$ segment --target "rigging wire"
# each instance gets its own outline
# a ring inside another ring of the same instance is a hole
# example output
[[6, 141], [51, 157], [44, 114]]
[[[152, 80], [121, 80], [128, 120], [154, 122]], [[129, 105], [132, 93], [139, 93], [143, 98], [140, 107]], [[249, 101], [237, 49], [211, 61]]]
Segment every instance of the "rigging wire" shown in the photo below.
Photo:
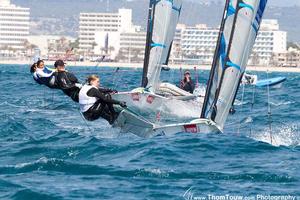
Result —
[[[273, 140], [272, 127], [272, 112], [271, 108], [270, 95], [270, 87], [268, 84], [267, 88], [267, 92], [268, 104], [268, 122], [269, 126], [270, 140], [271, 144], [273, 144]], [[269, 79], [269, 71], [267, 71], [267, 79]]]
[[78, 110], [80, 115], [86, 126], [90, 133], [91, 131], [92, 133], [92, 131], [89, 126], [86, 120], [80, 110]]
[[182, 67], [180, 67], [180, 71], [179, 76], [180, 74], [179, 81], [179, 87], [181, 85], [181, 81], [183, 76], [182, 69]]
[[200, 87], [199, 86], [199, 78], [198, 73], [196, 65], [194, 68], [195, 78], [196, 84], [196, 88]]
[[255, 113], [253, 113], [255, 101], [256, 93], [256, 85], [253, 85], [252, 90], [252, 97], [250, 111], [250, 117], [252, 118], [252, 122], [250, 124], [250, 133], [249, 137], [252, 137], [252, 126], [254, 121], [253, 118], [253, 114]]
[[[245, 94], [244, 96], [245, 92], [245, 84], [241, 84], [243, 85], [242, 95], [241, 106], [241, 113], [243, 113], [244, 109], [244, 98]], [[242, 120], [241, 116], [239, 120], [238, 133], [237, 131], [238, 136], [240, 136], [240, 132]]]

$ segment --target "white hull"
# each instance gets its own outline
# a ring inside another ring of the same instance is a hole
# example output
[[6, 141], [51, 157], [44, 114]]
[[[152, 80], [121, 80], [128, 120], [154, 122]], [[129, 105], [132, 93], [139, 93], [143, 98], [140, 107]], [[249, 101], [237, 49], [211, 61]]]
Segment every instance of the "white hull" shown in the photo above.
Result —
[[207, 134], [208, 133], [218, 133], [222, 132], [215, 123], [210, 120], [206, 119], [199, 119], [193, 120], [187, 123], [183, 123], [163, 125], [157, 125], [146, 120], [126, 110], [123, 110], [115, 122], [113, 127], [120, 127], [122, 132], [129, 132], [134, 134], [140, 137], [147, 138], [156, 136], [161, 135], [166, 135], [168, 136], [180, 133]]
[[185, 120], [189, 120], [199, 118], [201, 111], [203, 102], [203, 98], [197, 98], [194, 96], [184, 96], [176, 97], [174, 96], [166, 97], [154, 94], [152, 92], [142, 91], [132, 91], [130, 92], [122, 92], [113, 95], [113, 99], [121, 101], [125, 101], [129, 110], [142, 116], [147, 116], [148, 121], [154, 122], [162, 120], [165, 121], [170, 119]]

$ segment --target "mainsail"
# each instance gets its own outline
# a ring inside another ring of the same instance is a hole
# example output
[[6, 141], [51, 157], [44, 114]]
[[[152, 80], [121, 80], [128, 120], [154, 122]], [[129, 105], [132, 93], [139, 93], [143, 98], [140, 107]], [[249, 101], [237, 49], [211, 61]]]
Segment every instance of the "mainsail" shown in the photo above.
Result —
[[172, 46], [172, 42], [175, 34], [176, 28], [180, 14], [182, 5], [182, 0], [150, 0], [149, 12], [147, 32], [147, 37], [145, 54], [143, 76], [142, 83], [142, 87], [149, 88], [153, 91], [155, 91], [158, 85], [162, 66], [168, 64], [169, 57], [171, 50]]
[[206, 95], [201, 115], [201, 118], [208, 118], [215, 122], [222, 130], [228, 116], [231, 106], [234, 101], [244, 72], [260, 26], [261, 20], [268, 0], [226, 0], [226, 4], [224, 12], [216, 50], [209, 81], [207, 88]]

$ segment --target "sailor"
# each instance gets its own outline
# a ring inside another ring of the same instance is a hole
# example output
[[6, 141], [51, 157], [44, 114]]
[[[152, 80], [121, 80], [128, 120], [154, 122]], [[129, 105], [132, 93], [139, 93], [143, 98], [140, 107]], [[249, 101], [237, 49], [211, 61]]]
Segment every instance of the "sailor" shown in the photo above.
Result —
[[255, 75], [253, 75], [245, 73], [242, 79], [242, 83], [248, 85], [255, 85], [257, 82], [257, 76]]
[[181, 80], [180, 84], [180, 88], [186, 91], [191, 93], [192, 95], [195, 89], [195, 85], [191, 78], [191, 76], [190, 71], [186, 70], [184, 74], [184, 76], [183, 80]]
[[71, 97], [72, 100], [76, 102], [79, 102], [79, 92], [82, 86], [75, 75], [65, 70], [65, 64], [63, 60], [57, 60], [54, 65], [57, 71], [55, 74], [56, 80], [55, 78], [55, 82], [58, 88], [62, 90], [67, 96]]
[[100, 80], [98, 76], [94, 75], [92, 75], [88, 77], [86, 86], [85, 84], [80, 91], [79, 96], [80, 109], [84, 116], [86, 120], [93, 121], [99, 119], [100, 117], [105, 119], [106, 120], [111, 124], [113, 124], [119, 114], [115, 111], [113, 106], [114, 104], [119, 105], [122, 107], [126, 107], [126, 102], [122, 102], [112, 99], [111, 95], [107, 93], [106, 94], [100, 90], [99, 89], [100, 84]]
[[38, 83], [42, 85], [42, 84], [47, 86], [50, 88], [56, 88], [55, 81], [55, 69], [50, 69], [52, 68], [45, 67], [44, 61], [42, 60], [40, 60], [36, 63], [32, 65], [30, 70], [33, 75], [34, 80]]

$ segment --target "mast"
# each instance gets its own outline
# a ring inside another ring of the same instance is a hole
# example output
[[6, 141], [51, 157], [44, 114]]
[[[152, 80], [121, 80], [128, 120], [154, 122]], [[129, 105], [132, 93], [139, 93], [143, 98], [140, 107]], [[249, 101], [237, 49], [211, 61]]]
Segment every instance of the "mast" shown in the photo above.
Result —
[[154, 3], [155, 5], [155, 0], [150, 0], [148, 14], [148, 15], [147, 34], [145, 51], [144, 60], [143, 70], [142, 81], [142, 87], [146, 87], [148, 83], [148, 78], [147, 78], [149, 63], [150, 53], [152, 40], [153, 28], [153, 20], [155, 8]]

